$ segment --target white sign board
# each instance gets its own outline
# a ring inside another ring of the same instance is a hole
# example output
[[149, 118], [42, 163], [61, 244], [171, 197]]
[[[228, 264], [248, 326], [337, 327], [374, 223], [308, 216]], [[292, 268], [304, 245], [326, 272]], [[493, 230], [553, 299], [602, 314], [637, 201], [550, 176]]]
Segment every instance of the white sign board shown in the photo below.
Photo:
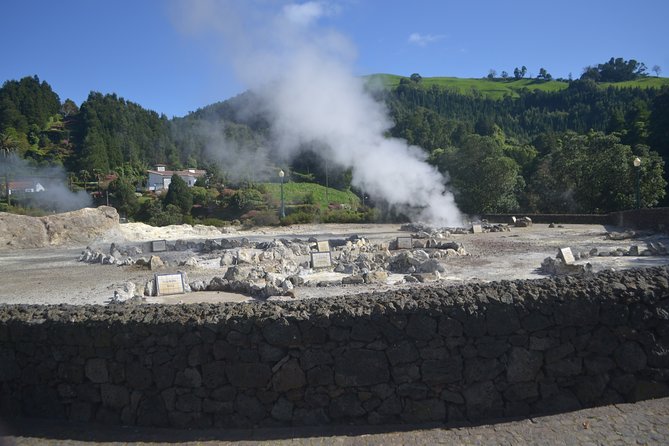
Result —
[[478, 224], [474, 224], [472, 227], [473, 233], [483, 233], [483, 229], [482, 225]]
[[166, 240], [156, 240], [158, 241], [153, 241], [151, 242], [151, 246], [152, 252], [159, 252], [166, 251], [167, 249]]
[[319, 253], [320, 252], [329, 252], [330, 250], [329, 241], [319, 241], [317, 244]]
[[411, 249], [413, 248], [413, 244], [412, 237], [397, 237], [397, 249]]
[[557, 257], [562, 259], [563, 260], [565, 264], [572, 264], [576, 261], [571, 250], [568, 246], [567, 248], [560, 248]]
[[312, 268], [328, 268], [332, 266], [331, 257], [331, 252], [311, 252], [311, 260]]
[[184, 294], [185, 290], [183, 279], [183, 276], [180, 272], [176, 274], [155, 274], [156, 294], [159, 295]]

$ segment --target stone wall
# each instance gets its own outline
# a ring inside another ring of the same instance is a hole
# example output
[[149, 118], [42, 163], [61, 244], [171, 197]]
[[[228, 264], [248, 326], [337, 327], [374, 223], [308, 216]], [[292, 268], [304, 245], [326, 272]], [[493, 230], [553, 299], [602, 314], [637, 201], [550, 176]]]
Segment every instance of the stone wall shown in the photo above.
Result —
[[[534, 223], [547, 224], [553, 223], [572, 224], [592, 224], [611, 225], [630, 228], [663, 231], [669, 230], [669, 207], [664, 207], [660, 208], [651, 208], [635, 209], [604, 214], [522, 214], [522, 216], [526, 215], [531, 218]], [[509, 223], [513, 214], [485, 214], [480, 218], [496, 223]], [[521, 217], [517, 213], [515, 217]]]
[[483, 214], [481, 218], [493, 223], [510, 223], [512, 217], [529, 217], [533, 223], [544, 224], [556, 223], [557, 224], [600, 224], [602, 225], [613, 224], [612, 219], [610, 214]]
[[667, 395], [669, 374], [669, 267], [602, 273], [589, 278], [562, 278], [466, 285], [450, 288], [418, 288], [358, 297], [247, 304], [168, 306], [0, 306], [0, 414], [46, 417], [119, 424], [187, 427], [305, 425], [336, 423], [382, 423], [479, 420], [544, 413]]
[[669, 207], [653, 208], [639, 209], [617, 212], [611, 214], [612, 220], [612, 224], [619, 226], [640, 229], [647, 229], [663, 231], [669, 231]]

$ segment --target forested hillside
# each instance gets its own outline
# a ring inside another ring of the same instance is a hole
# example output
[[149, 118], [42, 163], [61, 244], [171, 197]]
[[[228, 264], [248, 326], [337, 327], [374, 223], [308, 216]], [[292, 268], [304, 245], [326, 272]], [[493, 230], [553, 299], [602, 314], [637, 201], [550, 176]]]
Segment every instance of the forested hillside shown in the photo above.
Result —
[[[542, 79], [526, 79], [520, 70], [514, 78], [495, 78], [492, 74], [478, 82], [448, 78], [428, 79], [415, 74], [410, 77], [384, 76], [385, 88], [369, 90], [377, 100], [385, 102], [394, 123], [388, 134], [424, 148], [428, 161], [449, 176], [459, 207], [467, 213], [502, 212], [606, 212], [635, 206], [638, 186], [640, 206], [667, 204], [667, 162], [669, 158], [669, 87], [666, 79], [647, 77], [636, 61], [612, 60], [587, 69], [581, 79], [553, 81], [544, 71]], [[141, 184], [145, 170], [161, 162], [173, 168], [204, 168], [210, 172], [209, 182], [248, 188], [275, 175], [279, 168], [288, 170], [288, 181], [313, 182], [342, 190], [351, 189], [351, 172], [327, 163], [317, 140], [303, 144], [299, 157], [284, 160], [273, 143], [264, 104], [251, 92], [205, 107], [182, 118], [170, 119], [117, 96], [92, 92], [80, 106], [68, 99], [62, 101], [47, 83], [35, 77], [6, 81], [0, 89], [0, 162], [16, 157], [35, 167], [62, 166], [69, 174], [71, 187], [83, 187], [111, 175], [119, 180], [109, 186], [114, 200]], [[233, 193], [228, 188], [226, 200], [223, 191], [202, 196], [200, 205], [222, 206]], [[138, 212], [138, 204], [126, 208], [132, 213]], [[637, 168], [632, 163], [637, 156], [641, 163]], [[490, 84], [499, 87], [493, 95]]]

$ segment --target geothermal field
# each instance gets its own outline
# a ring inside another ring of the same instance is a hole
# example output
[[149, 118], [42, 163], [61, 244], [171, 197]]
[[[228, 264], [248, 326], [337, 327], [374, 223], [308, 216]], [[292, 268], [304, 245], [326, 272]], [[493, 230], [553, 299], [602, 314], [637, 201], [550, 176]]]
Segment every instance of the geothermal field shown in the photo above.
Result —
[[[114, 208], [102, 207], [38, 218], [0, 213], [0, 303], [24, 304], [99, 304], [124, 303], [130, 305], [158, 303], [245, 302], [318, 298], [376, 292], [401, 287], [449, 286], [465, 283], [538, 278], [558, 274], [586, 274], [607, 269], [615, 270], [669, 264], [667, 234], [626, 231], [620, 228], [597, 225], [534, 224], [520, 217], [516, 223], [496, 224], [481, 222], [458, 228], [434, 228], [419, 224], [301, 225], [286, 227], [264, 227], [245, 230], [237, 227], [221, 228], [183, 225], [158, 228], [139, 223], [120, 223]], [[566, 248], [573, 256], [559, 255], [560, 250]]]

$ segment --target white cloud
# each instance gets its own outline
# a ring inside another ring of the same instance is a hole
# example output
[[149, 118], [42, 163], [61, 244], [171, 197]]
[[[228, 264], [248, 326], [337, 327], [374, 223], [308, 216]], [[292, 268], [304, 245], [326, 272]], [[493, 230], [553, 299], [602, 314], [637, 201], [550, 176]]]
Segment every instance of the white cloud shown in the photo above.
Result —
[[413, 33], [409, 36], [408, 41], [409, 43], [417, 45], [423, 47], [440, 40], [444, 38], [444, 35], [439, 35], [425, 34], [425, 35], [418, 33]]
[[295, 3], [284, 6], [283, 13], [287, 20], [296, 25], [303, 26], [307, 26], [315, 22], [322, 17], [337, 14], [337, 9], [336, 5], [318, 1], [310, 1], [305, 3], [299, 4]]

